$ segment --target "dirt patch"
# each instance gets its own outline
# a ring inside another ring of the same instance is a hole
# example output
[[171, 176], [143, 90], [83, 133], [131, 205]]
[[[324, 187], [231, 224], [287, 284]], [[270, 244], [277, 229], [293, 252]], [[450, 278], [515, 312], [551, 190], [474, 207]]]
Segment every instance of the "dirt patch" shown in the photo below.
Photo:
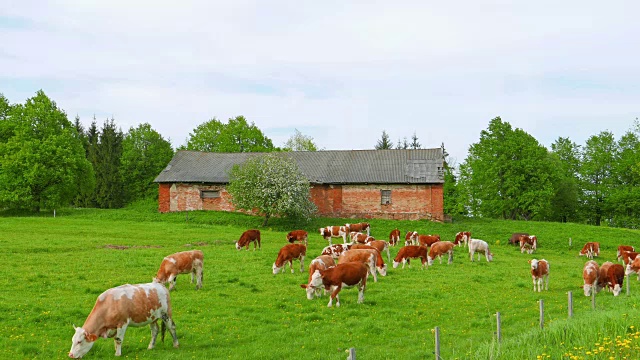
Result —
[[186, 247], [199, 246], [209, 246], [209, 243], [207, 242], [196, 242], [191, 244], [187, 244], [183, 245]]
[[162, 248], [162, 246], [158, 245], [150, 245], [140, 246], [136, 246], [116, 245], [108, 244], [102, 247], [104, 247], [105, 248], [119, 250], [124, 250], [132, 248]]

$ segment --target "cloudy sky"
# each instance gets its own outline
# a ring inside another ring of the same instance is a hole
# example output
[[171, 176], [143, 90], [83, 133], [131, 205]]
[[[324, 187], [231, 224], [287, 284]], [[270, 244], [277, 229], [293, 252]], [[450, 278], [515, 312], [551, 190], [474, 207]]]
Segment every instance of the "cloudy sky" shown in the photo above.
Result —
[[123, 130], [147, 121], [176, 147], [183, 144], [195, 127], [215, 116], [222, 121], [241, 114], [254, 123], [280, 147], [298, 129], [325, 149], [372, 149], [385, 129], [394, 141], [416, 134], [423, 147], [439, 147], [442, 142], [459, 165], [467, 155], [468, 148], [496, 115], [531, 134], [547, 147], [559, 136], [568, 137], [579, 144], [601, 131], [610, 130], [618, 137], [630, 129], [640, 113], [640, 2], [636, 1], [384, 1], [138, 1], [0, 1], [0, 91], [12, 102], [23, 102], [41, 88], [72, 118], [77, 114], [88, 125], [95, 114], [100, 124], [112, 116]]

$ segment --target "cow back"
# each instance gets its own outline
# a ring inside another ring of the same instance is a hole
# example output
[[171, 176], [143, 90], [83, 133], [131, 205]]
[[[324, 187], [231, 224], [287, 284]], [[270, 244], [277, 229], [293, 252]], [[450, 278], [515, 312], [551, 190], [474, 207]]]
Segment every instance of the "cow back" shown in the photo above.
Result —
[[245, 231], [241, 236], [238, 242], [238, 247], [242, 247], [248, 244], [252, 241], [259, 240], [260, 238], [260, 231], [256, 229], [252, 229]]
[[325, 286], [326, 287], [344, 284], [351, 286], [355, 285], [361, 282], [366, 282], [367, 275], [369, 270], [368, 270], [367, 266], [360, 262], [341, 262], [336, 266], [320, 272], [322, 277], [322, 281]]

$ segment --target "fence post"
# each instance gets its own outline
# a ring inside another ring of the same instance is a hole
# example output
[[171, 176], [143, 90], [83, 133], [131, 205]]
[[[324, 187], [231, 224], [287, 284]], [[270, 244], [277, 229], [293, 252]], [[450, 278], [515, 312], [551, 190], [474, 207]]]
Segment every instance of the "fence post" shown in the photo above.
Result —
[[440, 330], [438, 326], [436, 326], [435, 329], [435, 358], [436, 360], [440, 360], [441, 359], [440, 354]]
[[596, 310], [596, 288], [597, 284], [594, 284], [591, 289], [592, 307], [592, 309]]
[[500, 312], [498, 312], [496, 313], [497, 325], [497, 340], [500, 344], [501, 340], [501, 323]]
[[353, 347], [349, 349], [349, 355], [347, 359], [348, 360], [356, 360], [356, 351]]
[[541, 299], [539, 300], [540, 318], [540, 328], [543, 329], [544, 327], [544, 303], [543, 299]]
[[568, 314], [569, 318], [573, 317], [573, 302], [572, 291], [569, 291], [568, 294]]
[[573, 248], [572, 247], [572, 239], [570, 236], [569, 241], [569, 249]]
[[53, 212], [53, 216], [55, 219], [56, 215], [56, 209], [54, 209]]

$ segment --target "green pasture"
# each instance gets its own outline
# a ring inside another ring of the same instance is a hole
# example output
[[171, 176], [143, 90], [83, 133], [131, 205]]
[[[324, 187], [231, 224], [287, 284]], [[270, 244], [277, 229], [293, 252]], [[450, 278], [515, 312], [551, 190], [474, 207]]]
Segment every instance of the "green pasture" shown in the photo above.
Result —
[[[617, 246], [623, 243], [640, 247], [640, 231], [554, 223], [486, 220], [466, 220], [445, 224], [417, 221], [370, 220], [373, 236], [385, 240], [393, 228], [440, 234], [444, 240], [452, 240], [456, 232], [466, 230], [490, 243], [495, 262], [470, 262], [466, 249], [456, 248], [452, 265], [436, 263], [423, 272], [416, 261], [411, 268], [392, 269], [376, 283], [369, 277], [364, 304], [357, 305], [357, 289], [343, 289], [340, 308], [327, 308], [328, 297], [308, 301], [299, 285], [306, 282], [309, 273], [289, 272], [273, 276], [271, 267], [288, 231], [300, 227], [311, 233], [305, 268], [327, 243], [316, 233], [319, 226], [339, 225], [360, 219], [317, 219], [303, 227], [280, 219], [273, 219], [270, 227], [262, 228], [262, 250], [236, 251], [234, 243], [245, 229], [258, 227], [263, 219], [246, 215], [215, 212], [158, 214], [151, 203], [120, 210], [65, 210], [39, 217], [4, 214], [0, 219], [0, 247], [5, 255], [0, 267], [0, 358], [55, 359], [67, 358], [73, 332], [72, 325], [81, 326], [101, 292], [116, 285], [150, 282], [165, 255], [194, 248], [205, 252], [203, 290], [195, 291], [187, 275], [178, 276], [177, 289], [170, 294], [181, 348], [173, 350], [169, 336], [153, 350], [146, 350], [150, 337], [149, 327], [128, 329], [122, 346], [123, 358], [178, 359], [346, 359], [348, 349], [355, 346], [358, 359], [434, 359], [434, 327], [440, 327], [443, 359], [470, 359], [603, 358], [622, 358], [639, 345], [635, 332], [640, 325], [640, 282], [631, 277], [631, 295], [615, 297], [610, 293], [598, 293], [596, 311], [582, 292], [582, 268], [586, 259], [576, 255], [585, 241], [600, 241], [602, 254], [596, 261], [615, 260]], [[550, 263], [550, 288], [548, 292], [533, 293], [528, 258], [546, 258]], [[529, 232], [538, 236], [540, 249], [533, 255], [523, 254], [506, 242], [512, 232]], [[113, 358], [113, 339], [99, 339], [85, 359]], [[538, 302], [542, 298], [545, 304], [545, 330], [539, 330]], [[497, 344], [494, 335], [498, 310], [502, 318], [502, 344]], [[567, 291], [574, 293], [574, 317], [567, 320]], [[627, 340], [628, 349], [614, 342], [616, 336]], [[568, 238], [572, 237], [574, 246], [569, 249]], [[398, 251], [398, 247], [392, 249], [392, 258]]]

